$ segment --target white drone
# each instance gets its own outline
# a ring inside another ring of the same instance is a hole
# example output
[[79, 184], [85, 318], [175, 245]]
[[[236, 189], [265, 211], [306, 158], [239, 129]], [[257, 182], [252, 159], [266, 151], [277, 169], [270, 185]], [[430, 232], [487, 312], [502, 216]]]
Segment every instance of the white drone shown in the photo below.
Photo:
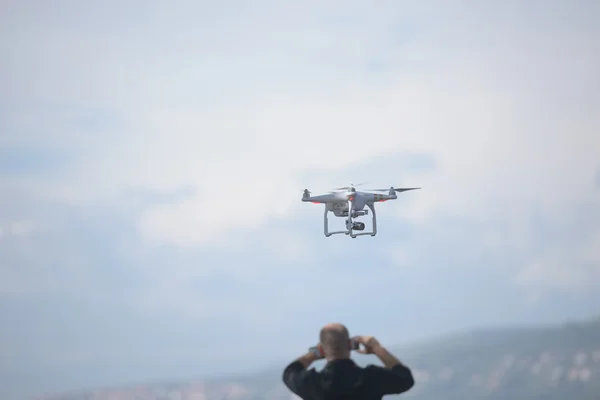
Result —
[[[384, 202], [388, 200], [393, 200], [397, 198], [396, 193], [412, 190], [421, 189], [419, 188], [403, 188], [395, 189], [393, 186], [388, 189], [371, 189], [363, 191], [357, 191], [352, 183], [350, 186], [335, 189], [331, 193], [316, 196], [312, 196], [308, 189], [304, 190], [302, 201], [318, 204], [325, 204], [324, 221], [324, 233], [327, 238], [334, 234], [339, 234], [343, 233], [349, 235], [353, 238], [363, 235], [368, 235], [375, 236], [377, 233], [377, 229], [375, 207], [375, 202]], [[340, 231], [329, 232], [328, 225], [328, 212], [333, 212], [336, 217], [347, 217], [346, 224], [346, 230]], [[365, 205], [371, 209], [372, 215], [372, 232], [368, 232], [354, 233], [354, 231], [363, 231], [365, 228], [365, 224], [361, 222], [354, 222], [353, 218], [368, 215], [368, 210], [364, 209]], [[378, 192], [388, 192], [386, 193], [376, 193]]]

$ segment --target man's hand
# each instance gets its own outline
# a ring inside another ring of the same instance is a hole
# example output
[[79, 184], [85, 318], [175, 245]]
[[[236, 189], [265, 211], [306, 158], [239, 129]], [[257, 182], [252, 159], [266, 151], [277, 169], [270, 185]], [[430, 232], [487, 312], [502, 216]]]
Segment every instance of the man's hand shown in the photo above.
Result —
[[378, 350], [382, 347], [376, 338], [372, 336], [357, 336], [352, 339], [360, 344], [365, 348], [359, 348], [357, 351], [362, 354], [376, 354]]
[[401, 363], [395, 356], [390, 353], [372, 336], [359, 336], [352, 339], [364, 346], [364, 349], [360, 348], [357, 351], [362, 354], [375, 354], [383, 363], [387, 368], [391, 368], [394, 366], [401, 364]]

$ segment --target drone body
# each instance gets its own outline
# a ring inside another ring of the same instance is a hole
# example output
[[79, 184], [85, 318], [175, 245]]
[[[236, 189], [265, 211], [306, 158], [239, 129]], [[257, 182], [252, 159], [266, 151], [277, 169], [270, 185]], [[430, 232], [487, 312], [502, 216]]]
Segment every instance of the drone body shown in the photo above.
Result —
[[[364, 235], [376, 236], [377, 230], [375, 207], [375, 203], [389, 200], [393, 200], [397, 198], [397, 193], [421, 188], [407, 188], [395, 189], [393, 186], [388, 189], [374, 189], [362, 191], [357, 191], [353, 185], [348, 186], [350, 187], [339, 188], [327, 194], [312, 196], [306, 188], [303, 194], [302, 201], [325, 205], [324, 220], [324, 233], [327, 238], [334, 234], [339, 234], [343, 233], [353, 238]], [[337, 217], [346, 218], [346, 230], [330, 232], [328, 228], [328, 213], [331, 212]], [[363, 231], [366, 225], [361, 222], [354, 222], [353, 219], [362, 216], [368, 215], [369, 210], [365, 209], [365, 206], [371, 210], [372, 218], [372, 232], [366, 232], [354, 233], [354, 231]]]

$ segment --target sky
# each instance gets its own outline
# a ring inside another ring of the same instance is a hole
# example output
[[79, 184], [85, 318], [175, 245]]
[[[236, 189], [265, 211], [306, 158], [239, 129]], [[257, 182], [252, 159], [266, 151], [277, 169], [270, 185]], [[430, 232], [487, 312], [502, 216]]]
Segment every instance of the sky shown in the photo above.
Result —
[[[589, 1], [379, 1], [368, 4], [356, 1], [253, 2], [63, 1], [6, 1], [0, 4], [0, 314], [0, 397], [9, 398], [157, 380], [230, 374], [285, 364], [315, 343], [321, 326], [334, 320], [345, 323], [353, 334], [371, 334], [390, 345], [481, 326], [551, 322], [600, 315], [600, 26], [600, 3]], [[299, 201], [306, 187], [314, 194], [365, 180], [370, 187], [423, 187], [377, 205], [379, 233], [376, 237], [323, 236], [323, 207]]]

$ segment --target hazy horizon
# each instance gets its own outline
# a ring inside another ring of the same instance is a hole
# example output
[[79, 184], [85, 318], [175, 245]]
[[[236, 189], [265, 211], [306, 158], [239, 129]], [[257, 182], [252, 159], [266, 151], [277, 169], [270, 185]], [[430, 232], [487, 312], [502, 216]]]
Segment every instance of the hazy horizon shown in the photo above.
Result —
[[[174, 377], [167, 376], [151, 380], [123, 381], [116, 382], [102, 386], [82, 386], [78, 388], [53, 393], [58, 394], [79, 393], [130, 388], [138, 386], [169, 384], [186, 384], [203, 381], [214, 383], [218, 381], [234, 382], [238, 379], [264, 378], [266, 374], [274, 374], [279, 375], [283, 369], [292, 359], [286, 358], [272, 360], [266, 364], [260, 363], [254, 367], [232, 373], [221, 373], [213, 375], [181, 375]], [[488, 331], [507, 331], [545, 328], [552, 329], [558, 328], [568, 323], [586, 323], [600, 319], [600, 314], [586, 318], [566, 319], [541, 323], [527, 323], [512, 325], [489, 325], [455, 330], [423, 338], [419, 338], [399, 343], [389, 343], [385, 345], [394, 353], [403, 359], [400, 349], [418, 349], [422, 351], [428, 344], [437, 344], [441, 341], [469, 334], [484, 334]], [[363, 355], [354, 353], [350, 356], [359, 363], [367, 364], [372, 363], [379, 364], [380, 362], [372, 355]], [[324, 365], [324, 361], [318, 361], [311, 366], [320, 369]]]
[[[358, 1], [313, 1], [291, 4], [272, 1], [245, 3], [108, 1], [10, 2], [0, 4], [0, 274], [0, 398], [138, 381], [238, 372], [297, 356], [316, 341], [321, 326], [332, 321], [344, 322], [353, 333], [374, 334], [385, 343], [396, 344], [479, 326], [552, 322], [600, 315], [600, 79], [600, 3], [586, 1], [518, 2], [383, 1], [365, 8]], [[379, 234], [375, 237], [323, 237], [323, 207], [300, 202], [304, 188], [316, 193], [365, 180], [369, 187], [416, 186], [424, 189], [399, 194], [398, 199], [377, 205]]]

